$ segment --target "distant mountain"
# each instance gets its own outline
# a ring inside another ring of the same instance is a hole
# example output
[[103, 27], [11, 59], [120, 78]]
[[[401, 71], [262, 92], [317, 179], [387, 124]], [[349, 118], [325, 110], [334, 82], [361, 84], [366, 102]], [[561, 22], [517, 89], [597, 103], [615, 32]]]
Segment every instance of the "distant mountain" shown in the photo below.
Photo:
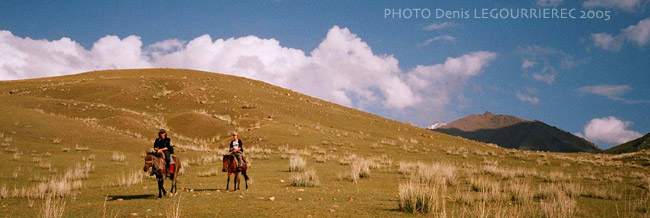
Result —
[[622, 144], [616, 146], [608, 149], [602, 152], [605, 153], [616, 154], [634, 152], [639, 151], [645, 149], [650, 149], [650, 133], [647, 134], [641, 137]]
[[435, 123], [428, 127], [426, 128], [431, 130], [439, 128], [447, 124], [445, 123], [439, 122], [435, 122]]
[[496, 115], [488, 111], [483, 114], [474, 114], [457, 120], [434, 130], [439, 132], [484, 142], [497, 144], [502, 147], [529, 150], [560, 152], [585, 152], [594, 153], [602, 151], [591, 142], [560, 129], [537, 120], [531, 121], [509, 115]]

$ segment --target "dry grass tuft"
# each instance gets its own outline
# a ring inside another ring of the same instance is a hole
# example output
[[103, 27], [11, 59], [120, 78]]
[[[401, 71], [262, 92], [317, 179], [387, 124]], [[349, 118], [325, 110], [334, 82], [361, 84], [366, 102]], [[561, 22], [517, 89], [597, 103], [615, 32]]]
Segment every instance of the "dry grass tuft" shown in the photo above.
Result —
[[0, 199], [6, 199], [8, 196], [8, 190], [6, 184], [3, 184], [1, 188], [0, 189]]
[[144, 176], [142, 171], [138, 170], [127, 174], [123, 174], [118, 178], [117, 182], [112, 186], [123, 187], [129, 187], [132, 185], [138, 184], [142, 184], [142, 183]]
[[298, 155], [295, 155], [291, 157], [289, 163], [289, 171], [292, 172], [301, 172], [305, 171], [307, 163], [306, 163], [305, 159]]
[[312, 187], [317, 186], [320, 184], [318, 176], [316, 174], [315, 170], [312, 169], [301, 172], [296, 172], [292, 174], [290, 179], [291, 183], [291, 185], [298, 187]]
[[75, 151], [79, 151], [77, 152], [84, 151], [88, 151], [89, 149], [88, 147], [84, 147], [77, 145], [75, 145]]
[[572, 198], [562, 193], [557, 193], [556, 196], [550, 199], [544, 200], [540, 202], [541, 217], [565, 218], [576, 217], [576, 201]]
[[63, 216], [65, 209], [66, 203], [64, 199], [62, 198], [58, 198], [54, 196], [50, 195], [48, 195], [48, 197], [44, 200], [39, 216], [41, 218], [58, 218], [63, 217]]
[[437, 163], [427, 164], [420, 162], [416, 163], [406, 162], [400, 162], [398, 170], [401, 174], [408, 176], [414, 177], [418, 181], [426, 183], [443, 182], [447, 185], [452, 185], [456, 184], [456, 180], [455, 167], [451, 165], [442, 163]]
[[370, 166], [373, 164], [372, 161], [361, 158], [352, 161], [352, 164], [350, 165], [351, 173], [351, 180], [355, 183], [357, 183], [360, 178], [366, 178], [370, 177]]
[[113, 152], [112, 156], [111, 156], [110, 160], [116, 162], [124, 162], [126, 160], [126, 156], [121, 152]]
[[221, 171], [218, 169], [213, 167], [213, 168], [210, 169], [205, 171], [199, 172], [197, 175], [200, 177], [209, 177], [219, 175], [217, 174]]
[[401, 211], [413, 213], [434, 214], [434, 216], [446, 217], [445, 201], [442, 195], [446, 189], [446, 186], [442, 183], [438, 183], [430, 184], [411, 180], [399, 185], [399, 210]]

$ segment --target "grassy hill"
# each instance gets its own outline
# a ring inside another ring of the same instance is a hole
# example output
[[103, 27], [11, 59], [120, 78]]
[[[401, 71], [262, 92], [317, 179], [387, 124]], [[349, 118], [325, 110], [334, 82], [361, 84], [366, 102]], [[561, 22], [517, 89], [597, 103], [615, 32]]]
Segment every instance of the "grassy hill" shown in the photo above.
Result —
[[559, 152], [585, 152], [596, 153], [602, 150], [592, 143], [563, 130], [540, 121], [531, 121], [508, 115], [495, 115], [489, 111], [483, 114], [475, 114], [462, 118], [434, 130], [436, 131], [488, 143], [493, 143], [506, 148], [514, 148], [524, 150], [529, 150]]
[[[650, 155], [646, 152], [622, 155], [532, 152], [508, 149], [431, 131], [338, 105], [258, 81], [208, 72], [168, 69], [98, 71], [60, 77], [0, 82], [0, 164], [0, 213], [7, 217], [33, 217], [57, 208], [65, 208], [64, 217], [179, 217], [229, 217], [233, 216], [260, 217], [400, 217], [411, 216], [413, 211], [435, 216], [464, 217], [574, 216], [583, 217], [648, 217], [650, 179], [647, 166]], [[155, 199], [156, 182], [142, 172], [144, 151], [149, 150], [159, 128], [167, 129], [185, 168], [179, 180], [180, 194], [172, 198]], [[226, 175], [221, 172], [221, 158], [231, 131], [237, 131], [243, 140], [250, 166], [251, 185], [249, 191], [229, 192], [225, 190]], [[411, 207], [419, 201], [423, 205]], [[312, 174], [311, 180], [303, 178]]]
[[616, 146], [603, 151], [604, 153], [615, 154], [620, 154], [624, 153], [637, 152], [643, 150], [650, 149], [650, 133], [636, 139], [630, 141]]

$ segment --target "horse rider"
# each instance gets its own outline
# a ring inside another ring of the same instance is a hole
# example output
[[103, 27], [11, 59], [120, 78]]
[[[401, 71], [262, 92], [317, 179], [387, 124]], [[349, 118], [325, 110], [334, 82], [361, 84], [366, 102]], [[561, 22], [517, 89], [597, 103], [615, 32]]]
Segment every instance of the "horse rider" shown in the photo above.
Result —
[[159, 133], [158, 134], [158, 138], [156, 138], [153, 146], [154, 150], [159, 154], [164, 154], [165, 163], [166, 169], [169, 169], [170, 165], [171, 151], [170, 152], [171, 144], [171, 139], [167, 137], [167, 133], [164, 129], [160, 129]]
[[244, 150], [242, 141], [238, 137], [238, 133], [234, 132], [232, 134], [233, 138], [234, 139], [230, 141], [230, 145], [229, 152], [234, 155], [237, 159], [237, 170], [241, 170], [242, 163], [246, 164], [246, 160], [243, 154]]

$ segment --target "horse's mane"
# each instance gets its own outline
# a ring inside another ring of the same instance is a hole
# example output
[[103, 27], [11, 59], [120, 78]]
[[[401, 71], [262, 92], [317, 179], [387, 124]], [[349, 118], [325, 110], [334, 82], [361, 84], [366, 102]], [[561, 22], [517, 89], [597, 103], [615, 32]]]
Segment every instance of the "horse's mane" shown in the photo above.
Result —
[[224, 159], [228, 158], [229, 159], [233, 159], [234, 158], [234, 154], [224, 154], [223, 157]]

